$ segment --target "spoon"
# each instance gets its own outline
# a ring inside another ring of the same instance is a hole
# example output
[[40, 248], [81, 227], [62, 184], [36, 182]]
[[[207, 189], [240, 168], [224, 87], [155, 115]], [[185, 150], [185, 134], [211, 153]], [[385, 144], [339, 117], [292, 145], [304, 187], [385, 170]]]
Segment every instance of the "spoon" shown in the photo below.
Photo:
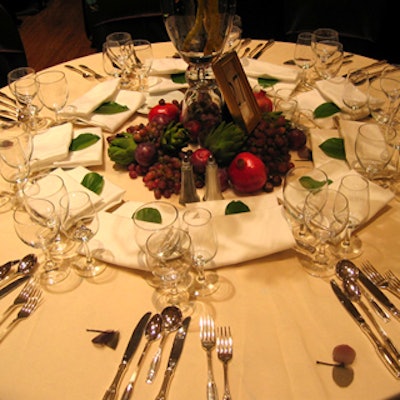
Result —
[[12, 276], [13, 278], [18, 277], [21, 275], [25, 275], [31, 272], [37, 264], [37, 256], [31, 253], [25, 256], [19, 260], [13, 260], [6, 263], [0, 266], [0, 280], [7, 280], [12, 278], [7, 276], [9, 272], [14, 265], [18, 264], [17, 271]]
[[384, 342], [385, 342], [392, 353], [399, 362], [400, 359], [400, 354], [395, 346], [391, 340], [388, 336], [386, 332], [377, 322], [367, 306], [361, 299], [362, 293], [360, 288], [354, 279], [348, 279], [343, 282], [343, 287], [345, 292], [351, 300], [357, 302], [368, 317], [372, 323], [379, 333]]
[[169, 306], [164, 309], [161, 314], [162, 318], [162, 327], [161, 340], [157, 351], [153, 358], [147, 375], [146, 382], [148, 383], [152, 383], [155, 376], [156, 376], [159, 366], [164, 345], [167, 338], [170, 333], [176, 330], [180, 327], [182, 320], [182, 312], [178, 307], [174, 306]]
[[153, 341], [157, 340], [161, 336], [162, 324], [162, 318], [160, 314], [155, 314], [149, 321], [146, 326], [145, 331], [145, 336], [147, 341], [140, 357], [138, 361], [135, 369], [131, 376], [129, 381], [121, 398], [121, 400], [129, 400], [133, 392], [135, 382], [139, 372], [141, 365], [150, 346]]
[[[359, 276], [359, 270], [357, 266], [351, 261], [346, 259], [341, 259], [336, 265], [336, 275], [344, 282], [349, 279], [356, 281]], [[389, 321], [390, 317], [368, 293], [365, 292], [363, 293], [379, 317], [381, 317], [385, 323]]]
[[83, 77], [87, 79], [94, 79], [94, 77], [93, 75], [83, 71], [71, 65], [64, 65], [64, 67], [69, 69], [79, 74]]

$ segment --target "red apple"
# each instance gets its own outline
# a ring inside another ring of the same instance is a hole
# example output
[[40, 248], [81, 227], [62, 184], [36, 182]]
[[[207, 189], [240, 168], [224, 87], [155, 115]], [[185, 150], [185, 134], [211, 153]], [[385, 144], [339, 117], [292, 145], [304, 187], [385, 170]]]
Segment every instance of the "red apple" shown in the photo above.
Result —
[[261, 90], [253, 92], [259, 107], [262, 112], [271, 112], [273, 109], [273, 104], [272, 100], [268, 97], [266, 91], [262, 89]]
[[194, 151], [190, 157], [190, 160], [193, 166], [194, 173], [195, 172], [200, 174], [204, 174], [205, 172], [207, 162], [211, 154], [210, 150], [209, 150], [205, 148], [199, 148]]

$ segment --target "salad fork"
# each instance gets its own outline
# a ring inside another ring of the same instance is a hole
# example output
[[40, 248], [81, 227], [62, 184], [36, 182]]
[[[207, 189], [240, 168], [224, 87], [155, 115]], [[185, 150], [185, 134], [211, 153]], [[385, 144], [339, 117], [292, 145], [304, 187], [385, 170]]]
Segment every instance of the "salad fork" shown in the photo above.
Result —
[[224, 392], [222, 400], [231, 400], [231, 396], [230, 392], [228, 376], [228, 362], [232, 359], [233, 355], [233, 341], [230, 330], [230, 326], [226, 327], [221, 327], [217, 328], [217, 336], [216, 347], [217, 353], [219, 360], [223, 363], [224, 373]]
[[217, 388], [214, 377], [212, 363], [212, 351], [215, 347], [216, 343], [215, 328], [214, 321], [211, 316], [200, 317], [200, 336], [202, 348], [207, 352], [208, 378], [207, 376], [207, 400], [217, 400], [218, 398]]
[[19, 312], [14, 320], [12, 320], [10, 324], [0, 332], [0, 343], [9, 333], [17, 324], [19, 322], [27, 318], [31, 315], [38, 305], [40, 300], [40, 294], [39, 296], [30, 298], [24, 305]]
[[399, 297], [400, 293], [400, 280], [391, 270], [387, 270], [384, 275], [384, 276], [387, 280], [390, 288], [391, 287], [394, 290], [393, 294], [394, 294]]

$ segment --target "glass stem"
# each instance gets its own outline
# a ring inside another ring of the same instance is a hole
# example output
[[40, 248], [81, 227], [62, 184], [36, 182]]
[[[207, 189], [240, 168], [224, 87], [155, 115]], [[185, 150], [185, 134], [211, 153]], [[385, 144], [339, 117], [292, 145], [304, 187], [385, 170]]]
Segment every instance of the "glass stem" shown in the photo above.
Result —
[[86, 259], [86, 263], [87, 265], [92, 264], [93, 261], [92, 256], [90, 250], [86, 241], [83, 241], [84, 252], [85, 254]]
[[342, 247], [346, 248], [350, 247], [351, 241], [352, 229], [349, 227], [347, 227], [345, 231], [345, 233], [344, 237], [342, 241]]
[[51, 256], [51, 254], [49, 248], [46, 246], [45, 245], [42, 249], [45, 259], [45, 261], [44, 268], [46, 272], [50, 272], [57, 269], [56, 263], [54, 261]]
[[206, 280], [205, 275], [204, 266], [205, 268], [205, 261], [201, 259], [200, 260], [196, 260], [195, 264], [197, 272], [197, 280], [200, 284], [204, 284]]

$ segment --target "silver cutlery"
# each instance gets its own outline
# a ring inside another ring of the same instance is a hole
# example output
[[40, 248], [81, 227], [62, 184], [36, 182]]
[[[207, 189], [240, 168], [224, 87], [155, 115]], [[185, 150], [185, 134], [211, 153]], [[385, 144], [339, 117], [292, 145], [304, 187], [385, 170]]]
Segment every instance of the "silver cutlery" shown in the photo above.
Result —
[[392, 293], [394, 294], [396, 293], [396, 296], [400, 295], [400, 280], [391, 270], [387, 270], [384, 275], [388, 282], [390, 288], [392, 288], [395, 292]]
[[0, 97], [1, 97], [6, 100], [7, 100], [12, 103], [15, 104], [17, 103], [15, 99], [5, 93], [4, 93], [0, 91]]
[[21, 276], [0, 288], [0, 298], [4, 297], [6, 295], [21, 285], [33, 276], [31, 275], [25, 275]]
[[213, 372], [212, 359], [212, 351], [215, 347], [216, 343], [215, 326], [214, 321], [211, 316], [200, 317], [200, 337], [202, 348], [206, 351], [207, 357], [207, 365], [208, 369], [207, 382], [207, 400], [218, 400], [218, 394]]
[[340, 302], [346, 310], [352, 317], [358, 325], [364, 334], [366, 335], [373, 345], [377, 353], [387, 368], [396, 378], [400, 379], [400, 367], [399, 363], [395, 360], [391, 354], [387, 349], [380, 341], [374, 333], [371, 328], [356, 308], [351, 301], [341, 289], [333, 278], [330, 282], [333, 291]]
[[251, 51], [249, 50], [248, 56], [249, 58], [253, 58], [254, 55], [262, 48], [264, 44], [262, 43], [258, 43], [260, 44], [257, 44], [255, 48], [252, 50]]
[[93, 75], [96, 79], [101, 80], [105, 80], [106, 78], [102, 75], [98, 73], [89, 67], [83, 64], [79, 64], [79, 67], [89, 73]]
[[237, 50], [237, 53], [239, 53], [242, 49], [243, 48], [251, 43], [252, 39], [250, 38], [246, 38], [242, 40]]
[[231, 360], [233, 356], [233, 341], [230, 329], [231, 328], [226, 326], [217, 328], [216, 351], [217, 351], [218, 359], [223, 363], [224, 375], [224, 392], [222, 400], [231, 400], [231, 396], [230, 391], [228, 375], [228, 364]]
[[271, 39], [266, 42], [260, 49], [252, 58], [254, 59], [258, 59], [263, 53], [275, 43], [275, 40], [273, 39]]
[[93, 75], [83, 71], [71, 65], [67, 65], [69, 64], [65, 65], [64, 66], [64, 67], [73, 71], [79, 74], [83, 77], [87, 79], [94, 79], [94, 77]]
[[[374, 62], [358, 69], [356, 70], [359, 71], [364, 71], [375, 68], [382, 65], [387, 64], [387, 60], [381, 60]], [[342, 75], [343, 77], [347, 77], [347, 72], [346, 74]], [[382, 71], [379, 71], [379, 75], [381, 72]]]

